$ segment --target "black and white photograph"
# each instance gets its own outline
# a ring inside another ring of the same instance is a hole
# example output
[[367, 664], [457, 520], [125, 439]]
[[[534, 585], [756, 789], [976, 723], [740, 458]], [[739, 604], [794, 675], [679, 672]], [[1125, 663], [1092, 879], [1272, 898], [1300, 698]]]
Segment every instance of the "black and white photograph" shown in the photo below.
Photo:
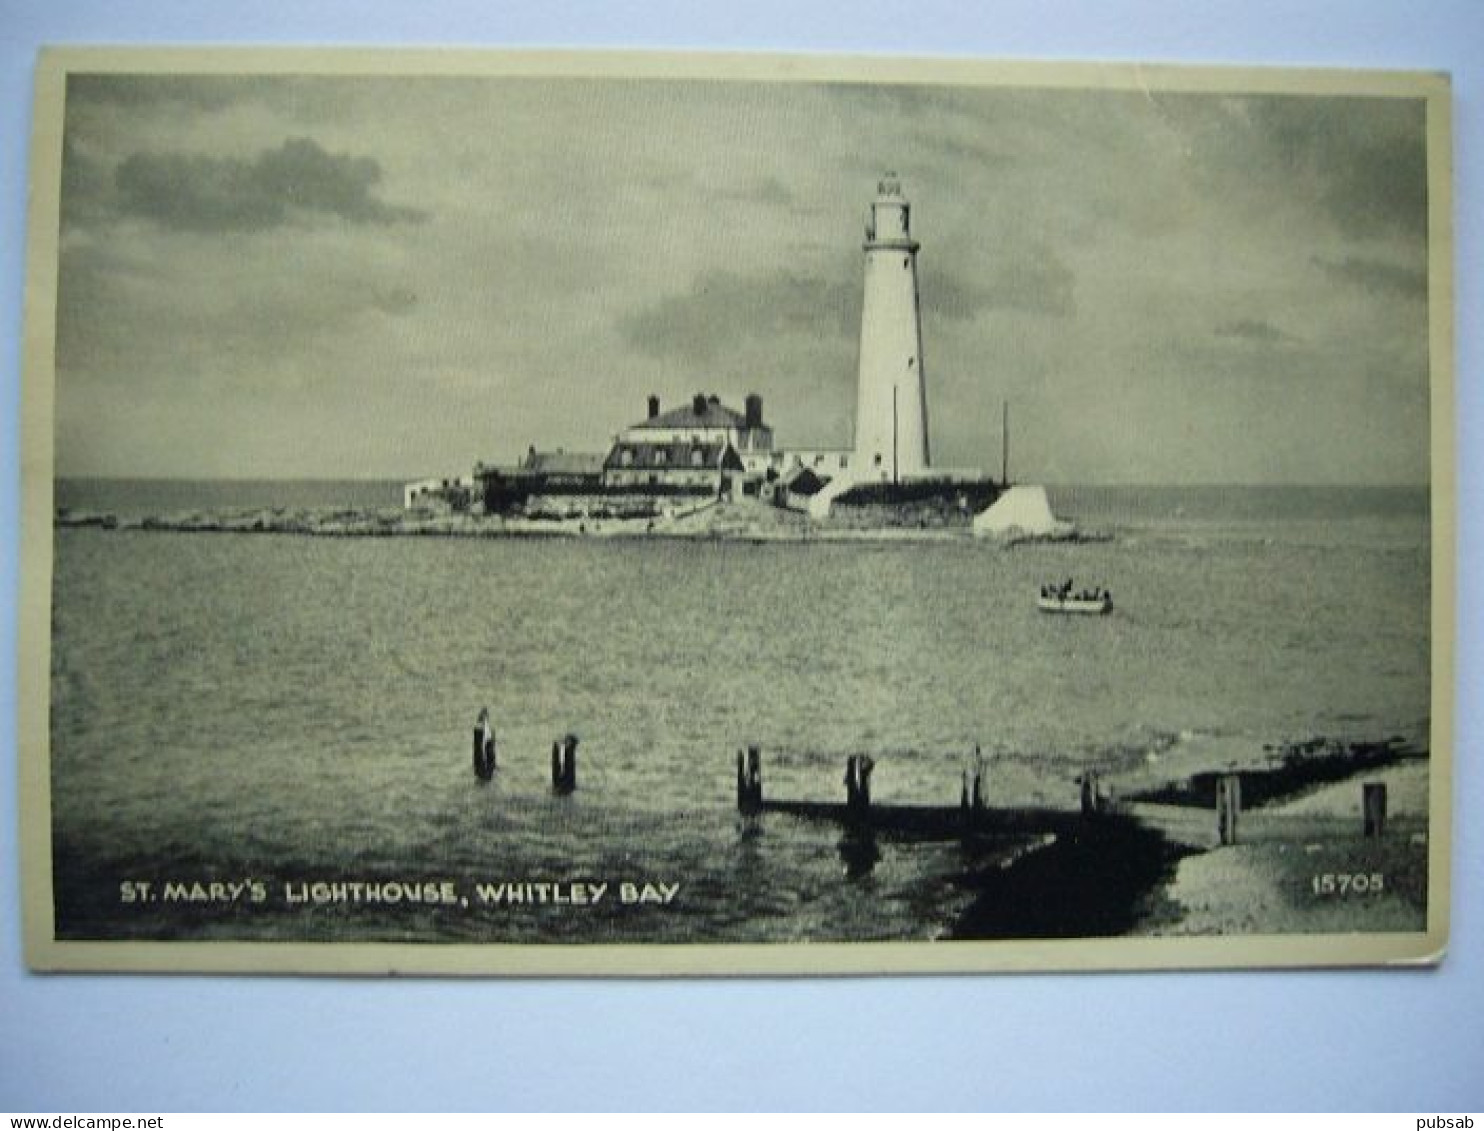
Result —
[[35, 969], [674, 975], [1429, 963], [1447, 939], [1453, 563], [1451, 162], [1447, 78], [1412, 72], [1050, 65], [754, 56], [83, 50], [50, 51], [38, 71], [25, 356], [20, 717], [28, 960]]

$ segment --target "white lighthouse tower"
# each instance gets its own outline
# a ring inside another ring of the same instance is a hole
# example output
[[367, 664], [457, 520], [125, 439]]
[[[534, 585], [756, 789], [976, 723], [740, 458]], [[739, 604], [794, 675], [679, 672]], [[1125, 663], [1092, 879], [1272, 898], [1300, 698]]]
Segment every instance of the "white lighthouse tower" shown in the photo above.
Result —
[[857, 482], [894, 482], [920, 475], [930, 467], [926, 391], [923, 368], [916, 261], [919, 245], [910, 235], [910, 207], [894, 174], [888, 174], [879, 184], [866, 229], [864, 295], [861, 320], [856, 424], [852, 477]]

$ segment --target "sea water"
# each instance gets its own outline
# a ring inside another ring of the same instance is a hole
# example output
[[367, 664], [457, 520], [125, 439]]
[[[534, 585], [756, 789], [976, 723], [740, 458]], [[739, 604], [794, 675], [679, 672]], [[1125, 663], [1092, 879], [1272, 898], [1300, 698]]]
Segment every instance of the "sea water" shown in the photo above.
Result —
[[[1425, 739], [1429, 712], [1429, 512], [1422, 488], [1103, 488], [1054, 490], [1054, 508], [1110, 540], [1003, 547], [978, 541], [824, 544], [628, 539], [341, 538], [60, 528], [56, 533], [51, 720], [54, 866], [61, 937], [633, 941], [930, 938], [946, 930], [965, 902], [966, 849], [956, 843], [856, 845], [836, 827], [774, 816], [746, 822], [735, 814], [735, 751], [748, 743], [763, 748], [766, 795], [840, 801], [846, 755], [873, 755], [875, 800], [956, 805], [963, 761], [977, 743], [989, 759], [991, 804], [1075, 805], [1078, 774], [1144, 768], [1183, 747], [1223, 749], [1318, 736]], [[395, 506], [395, 484], [61, 483], [57, 504], [132, 515], [235, 506]], [[1116, 608], [1108, 617], [1049, 617], [1035, 609], [1040, 585], [1066, 580], [1111, 588]], [[470, 734], [480, 707], [491, 709], [501, 766], [492, 783], [474, 780]], [[551, 742], [577, 734], [579, 789], [568, 797], [551, 793]], [[558, 885], [519, 904], [491, 897], [510, 883]], [[609, 884], [596, 903], [572, 905], [572, 884]], [[352, 898], [338, 883], [407, 885]]]

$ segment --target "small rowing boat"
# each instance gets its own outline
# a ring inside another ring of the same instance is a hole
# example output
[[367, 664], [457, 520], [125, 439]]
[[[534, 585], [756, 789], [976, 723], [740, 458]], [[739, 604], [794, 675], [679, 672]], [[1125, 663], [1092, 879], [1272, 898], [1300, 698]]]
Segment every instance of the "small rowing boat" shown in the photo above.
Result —
[[1044, 590], [1038, 599], [1038, 610], [1049, 613], [1092, 615], [1105, 615], [1111, 613], [1113, 604], [1110, 593], [1104, 590], [1094, 592], [1068, 593], [1064, 595], [1058, 590]]

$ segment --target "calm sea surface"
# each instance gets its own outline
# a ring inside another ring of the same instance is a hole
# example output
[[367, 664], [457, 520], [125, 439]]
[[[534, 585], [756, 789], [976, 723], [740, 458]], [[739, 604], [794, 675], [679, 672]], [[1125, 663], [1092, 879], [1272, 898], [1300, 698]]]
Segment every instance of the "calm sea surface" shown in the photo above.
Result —
[[[837, 829], [772, 816], [751, 828], [735, 816], [733, 755], [746, 742], [763, 746], [768, 794], [838, 800], [846, 754], [874, 754], [876, 799], [956, 804], [963, 753], [977, 741], [993, 759], [992, 801], [1075, 804], [1077, 774], [1088, 765], [1115, 772], [1187, 743], [1425, 734], [1429, 709], [1429, 525], [1425, 490], [1345, 488], [1102, 488], [1053, 491], [1057, 511], [1113, 536], [1112, 542], [1003, 548], [977, 543], [808, 545], [579, 540], [354, 539], [62, 529], [56, 533], [52, 738], [56, 882], [62, 936], [632, 941], [934, 937], [967, 901], [959, 879], [969, 862], [958, 845], [880, 844], [868, 869]], [[73, 482], [58, 483], [57, 505], [130, 514], [245, 506], [396, 506], [396, 484]], [[296, 883], [448, 881], [467, 904], [290, 903]], [[476, 893], [479, 882], [609, 883], [597, 906], [485, 904]], [[1034, 609], [1039, 585], [1068, 577], [1111, 587], [1118, 609], [1108, 618], [1049, 618]], [[264, 899], [125, 900], [123, 883], [259, 882]], [[476, 783], [470, 768], [471, 727], [482, 704], [496, 720], [502, 768], [493, 783]], [[579, 791], [567, 798], [550, 794], [549, 746], [567, 731], [579, 735]], [[620, 902], [619, 884], [678, 885], [669, 904]]]

